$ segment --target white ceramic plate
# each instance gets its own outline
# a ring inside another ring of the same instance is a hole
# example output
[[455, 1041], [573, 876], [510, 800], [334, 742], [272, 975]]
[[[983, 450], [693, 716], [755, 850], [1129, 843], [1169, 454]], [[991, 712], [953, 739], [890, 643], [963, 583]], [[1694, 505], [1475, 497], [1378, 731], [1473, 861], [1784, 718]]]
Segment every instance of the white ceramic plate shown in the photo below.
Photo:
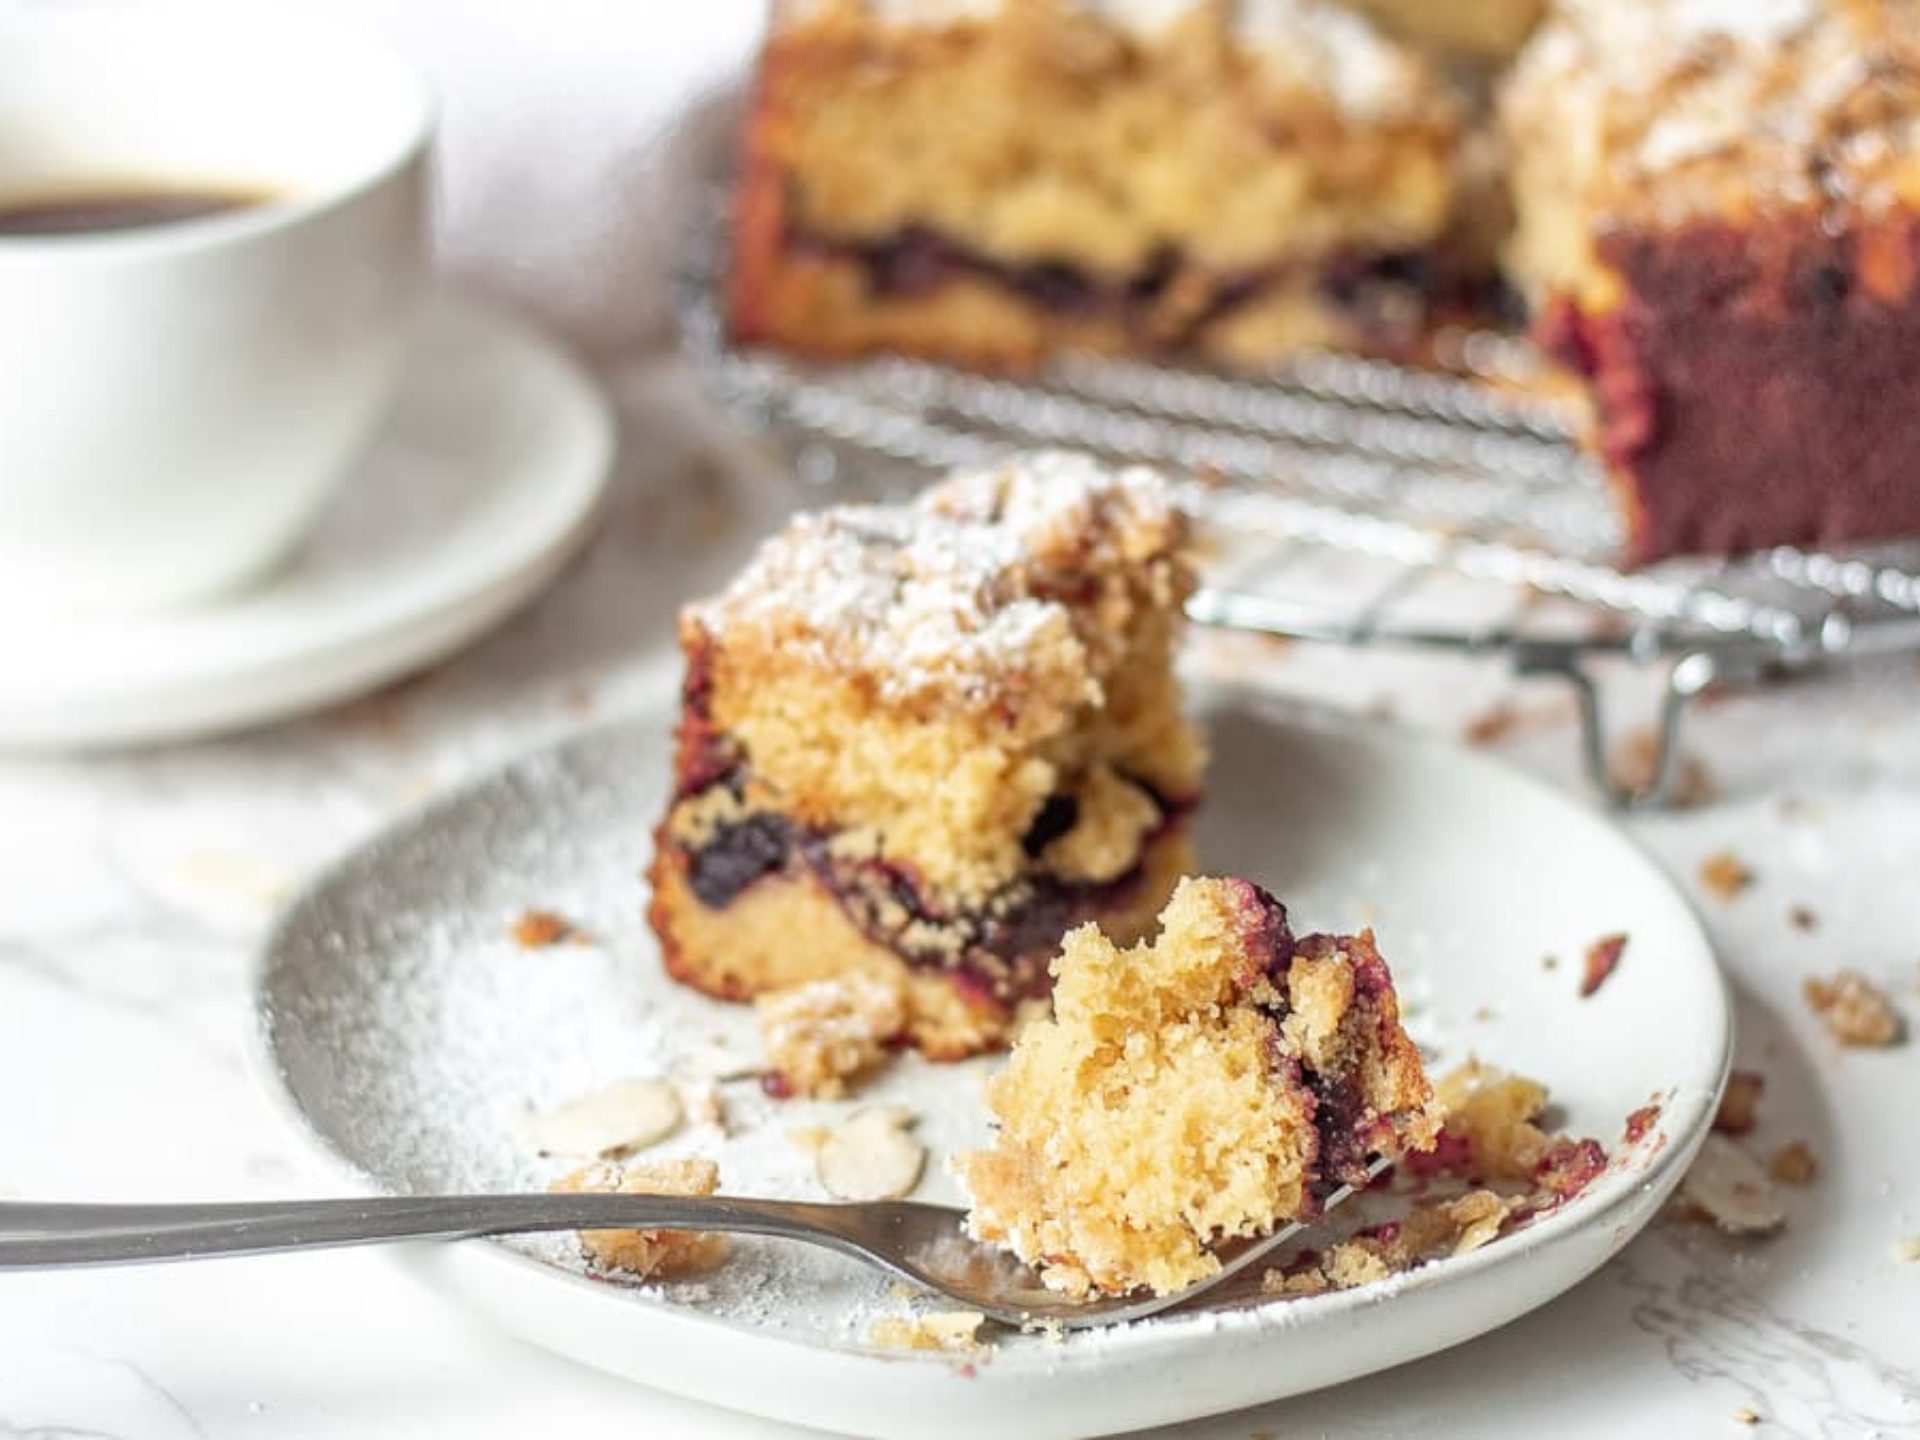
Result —
[[[1706, 1129], [1729, 1058], [1729, 1010], [1713, 957], [1694, 914], [1656, 866], [1604, 819], [1546, 787], [1456, 748], [1229, 694], [1205, 704], [1216, 760], [1199, 839], [1206, 866], [1269, 882], [1305, 929], [1375, 924], [1423, 1043], [1442, 1067], [1473, 1053], [1550, 1082], [1567, 1127], [1607, 1143], [1616, 1163], [1576, 1201], [1482, 1250], [1343, 1295], [1211, 1307], [1066, 1339], [1002, 1335], [987, 1353], [963, 1358], [877, 1351], [865, 1339], [872, 1320], [915, 1308], [869, 1272], [829, 1255], [767, 1241], [740, 1241], [727, 1266], [698, 1282], [631, 1288], [585, 1279], [571, 1236], [411, 1249], [406, 1261], [422, 1278], [537, 1343], [649, 1384], [772, 1417], [862, 1434], [1057, 1436], [1147, 1426], [1248, 1405], [1382, 1369], [1497, 1327], [1573, 1285], [1623, 1246], [1675, 1185]], [[721, 1075], [752, 1067], [758, 1054], [750, 1010], [711, 1001], [666, 982], [644, 920], [640, 871], [668, 778], [669, 720], [664, 715], [581, 736], [439, 801], [335, 866], [292, 907], [270, 943], [258, 983], [269, 1072], [327, 1151], [382, 1188], [422, 1191], [541, 1186], [559, 1167], [528, 1156], [512, 1136], [515, 1111], [554, 1104], [631, 1074]], [[733, 1191], [819, 1197], [809, 1162], [785, 1132], [877, 1100], [909, 1105], [936, 1157], [984, 1137], [979, 1085], [991, 1061], [937, 1067], [905, 1058], [850, 1103], [772, 1102], [747, 1078], [723, 1086], [731, 1133], [694, 1128], [660, 1146], [660, 1153], [712, 1153]], [[506, 938], [510, 920], [529, 905], [558, 910], [589, 930], [597, 943], [529, 951]], [[1593, 938], [1622, 929], [1631, 936], [1622, 966], [1594, 998], [1579, 999], [1580, 953]], [[1622, 1143], [1624, 1117], [1657, 1096], [1662, 1113], [1643, 1144]], [[954, 1184], [934, 1163], [917, 1198], [957, 1202]]]
[[136, 617], [59, 621], [40, 616], [0, 617], [0, 677], [0, 736], [0, 746], [18, 749], [74, 749], [167, 741], [263, 723], [350, 697], [438, 659], [491, 627], [545, 586], [587, 533], [605, 487], [614, 442], [610, 413], [592, 380], [556, 348], [527, 329], [474, 304], [442, 296], [432, 305], [393, 411], [309, 540], [282, 568], [247, 591], [193, 608]]

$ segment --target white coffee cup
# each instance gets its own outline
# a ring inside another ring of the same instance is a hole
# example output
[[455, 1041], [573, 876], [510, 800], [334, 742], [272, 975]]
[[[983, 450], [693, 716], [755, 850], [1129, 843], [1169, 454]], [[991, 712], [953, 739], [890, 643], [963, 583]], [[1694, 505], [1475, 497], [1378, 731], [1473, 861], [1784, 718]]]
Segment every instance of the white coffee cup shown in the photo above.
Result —
[[262, 0], [40, 0], [0, 5], [0, 212], [29, 202], [115, 191], [213, 190], [262, 194], [268, 202], [171, 224], [40, 237], [0, 236], [0, 616], [144, 609], [216, 594], [261, 574], [295, 547], [376, 425], [395, 389], [424, 282], [425, 165], [433, 110], [423, 81], [404, 61], [342, 22]]

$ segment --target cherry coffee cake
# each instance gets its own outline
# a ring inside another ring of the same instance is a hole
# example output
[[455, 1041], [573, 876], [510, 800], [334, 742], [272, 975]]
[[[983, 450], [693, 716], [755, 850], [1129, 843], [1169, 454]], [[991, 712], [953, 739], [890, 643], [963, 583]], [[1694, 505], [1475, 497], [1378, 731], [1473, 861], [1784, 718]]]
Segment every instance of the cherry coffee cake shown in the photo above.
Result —
[[1236, 363], [1267, 361], [1303, 346], [1339, 344], [1395, 353], [1418, 341], [1434, 281], [1428, 262], [1452, 211], [1456, 105], [1419, 56], [1327, 0], [787, 0], [776, 4], [747, 129], [729, 302], [735, 337], [823, 355], [899, 350], [979, 365], [1020, 365], [1061, 346], [1123, 352], [1189, 351]]
[[1178, 1291], [1219, 1267], [1209, 1247], [1221, 1240], [1262, 1234], [1316, 1213], [1318, 1187], [1365, 1181], [1371, 1158], [1433, 1148], [1442, 1119], [1415, 1047], [1401, 1027], [1392, 979], [1370, 936], [1292, 935], [1284, 908], [1260, 887], [1238, 879], [1187, 879], [1161, 915], [1158, 939], [1123, 948], [1091, 924], [1072, 931], [1055, 965], [1054, 1016], [1023, 1029], [1005, 1070], [988, 1083], [988, 1103], [999, 1125], [992, 1150], [960, 1157], [955, 1166], [972, 1197], [971, 1223], [979, 1238], [1005, 1243], [1065, 1292]]
[[[939, 1059], [1001, 1046], [1020, 1002], [1049, 992], [1048, 963], [1067, 928], [1095, 919], [1123, 942], [1143, 932], [1189, 863], [1187, 820], [1200, 795], [1203, 748], [1185, 717], [1171, 662], [1193, 576], [1184, 555], [1187, 527], [1163, 481], [1145, 470], [1108, 471], [1084, 456], [1048, 452], [948, 480], [909, 504], [842, 508], [800, 517], [767, 544], [727, 592], [683, 611], [679, 635], [687, 664], [671, 806], [657, 833], [650, 915], [672, 975], [704, 992], [735, 1000], [856, 973], [904, 995], [900, 1038]], [[823, 1086], [847, 1068], [821, 1064]]]
[[1525, 51], [1503, 99], [1518, 223], [1509, 265], [1536, 308], [1542, 340], [1587, 380], [1595, 414], [1594, 441], [1622, 496], [1631, 559], [1920, 533], [1920, 248], [1920, 0], [1565, 0]]

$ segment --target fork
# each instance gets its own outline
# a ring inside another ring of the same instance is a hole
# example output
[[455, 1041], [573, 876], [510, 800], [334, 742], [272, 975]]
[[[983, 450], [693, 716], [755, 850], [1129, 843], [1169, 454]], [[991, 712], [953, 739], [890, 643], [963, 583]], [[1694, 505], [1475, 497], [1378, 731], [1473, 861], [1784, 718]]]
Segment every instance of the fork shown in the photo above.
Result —
[[[1188, 1288], [1170, 1294], [1073, 1297], [1045, 1288], [1038, 1270], [967, 1234], [961, 1210], [913, 1202], [822, 1203], [725, 1196], [693, 1197], [589, 1193], [394, 1197], [272, 1202], [149, 1204], [0, 1203], [0, 1270], [42, 1269], [217, 1257], [409, 1240], [454, 1240], [501, 1234], [586, 1229], [661, 1228], [756, 1234], [824, 1246], [1010, 1325], [1056, 1322], [1068, 1328], [1114, 1324], [1156, 1314], [1201, 1295], [1237, 1275], [1309, 1227], [1305, 1222], [1288, 1224], [1263, 1237], [1225, 1242], [1214, 1250], [1221, 1268]], [[1342, 1185], [1320, 1199], [1321, 1216], [1350, 1198], [1355, 1188]], [[1390, 1162], [1377, 1159], [1367, 1172], [1370, 1183]]]

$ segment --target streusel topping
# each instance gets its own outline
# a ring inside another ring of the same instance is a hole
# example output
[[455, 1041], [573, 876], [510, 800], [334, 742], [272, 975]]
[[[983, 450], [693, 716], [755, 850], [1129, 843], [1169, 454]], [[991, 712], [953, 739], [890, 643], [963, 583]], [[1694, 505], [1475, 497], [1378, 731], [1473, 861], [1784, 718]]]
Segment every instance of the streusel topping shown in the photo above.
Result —
[[[1327, 0], [1051, 0], [1059, 8], [1102, 20], [1141, 43], [1160, 44], [1185, 24], [1211, 24], [1244, 48], [1279, 82], [1317, 92], [1357, 118], [1371, 118], [1402, 114], [1431, 100], [1429, 82], [1412, 57], [1378, 33], [1368, 20]], [[784, 13], [793, 18], [852, 5], [888, 25], [931, 27], [989, 19], [1032, 0], [789, 0]]]
[[936, 695], [974, 708], [1046, 676], [1079, 689], [1078, 700], [1098, 702], [1097, 649], [1105, 642], [1079, 603], [1086, 578], [1167, 556], [1184, 541], [1185, 524], [1162, 477], [1143, 469], [1109, 471], [1084, 454], [1047, 451], [940, 484], [910, 506], [847, 506], [801, 517], [763, 546], [749, 567], [720, 598], [689, 610], [693, 621], [736, 642], [748, 634], [866, 680], [886, 703]]
[[1876, 213], [1900, 202], [1920, 202], [1920, 0], [1565, 0], [1523, 54], [1504, 103], [1510, 125], [1551, 141], [1571, 180], [1620, 210], [1670, 224], [1701, 215], [1739, 215], [1751, 208], [1793, 209], [1838, 206]]

